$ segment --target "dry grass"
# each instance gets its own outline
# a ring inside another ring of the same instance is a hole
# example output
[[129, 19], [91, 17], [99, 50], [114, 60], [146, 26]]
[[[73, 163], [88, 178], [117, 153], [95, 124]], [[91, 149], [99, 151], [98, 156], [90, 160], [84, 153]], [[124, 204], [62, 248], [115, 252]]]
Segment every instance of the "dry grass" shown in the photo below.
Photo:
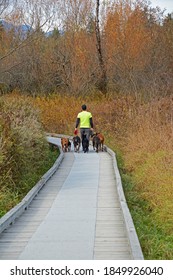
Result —
[[[170, 221], [173, 221], [172, 207], [173, 197], [173, 146], [172, 115], [172, 110], [171, 106], [165, 109], [164, 105], [160, 111], [160, 101], [159, 103], [154, 105], [152, 109], [150, 104], [146, 115], [146, 106], [140, 110], [140, 113], [134, 123], [136, 124], [136, 129], [130, 129], [125, 147], [124, 148], [125, 165], [128, 171], [132, 173], [135, 185], [137, 190], [143, 199], [147, 200], [159, 226], [163, 227], [164, 230], [168, 232], [172, 230], [172, 225]], [[166, 106], [167, 104], [167, 100], [165, 100]], [[162, 99], [162, 106], [164, 104]], [[145, 111], [142, 113], [145, 107]]]

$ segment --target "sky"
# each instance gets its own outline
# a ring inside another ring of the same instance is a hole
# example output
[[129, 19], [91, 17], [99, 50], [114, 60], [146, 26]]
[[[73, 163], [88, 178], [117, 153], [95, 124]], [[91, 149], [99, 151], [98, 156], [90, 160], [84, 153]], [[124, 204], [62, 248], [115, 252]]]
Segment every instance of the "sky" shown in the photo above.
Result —
[[173, 11], [173, 0], [150, 0], [152, 8], [153, 7], [159, 6], [163, 11], [164, 7], [166, 10], [165, 14], [166, 12], [166, 14], [168, 13], [172, 13]]

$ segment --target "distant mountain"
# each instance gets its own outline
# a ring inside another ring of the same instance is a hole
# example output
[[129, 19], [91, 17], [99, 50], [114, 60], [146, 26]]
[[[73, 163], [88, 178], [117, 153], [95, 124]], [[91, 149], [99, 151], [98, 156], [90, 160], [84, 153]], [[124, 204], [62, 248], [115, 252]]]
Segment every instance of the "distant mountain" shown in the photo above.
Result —
[[59, 30], [57, 29], [53, 30], [49, 30], [51, 31], [45, 32], [45, 36], [48, 37], [52, 36], [54, 33], [55, 35], [54, 31], [55, 33], [55, 31], [56, 30], [57, 33], [56, 34], [58, 34], [61, 36], [64, 35], [64, 31], [63, 30]]
[[[23, 25], [19, 25], [17, 26], [4, 20], [0, 19], [0, 26], [4, 26], [3, 27], [7, 32], [11, 30], [13, 30], [18, 34], [24, 39], [26, 36], [28, 32], [29, 31], [33, 31], [33, 28], [32, 30], [31, 26], [25, 24]], [[51, 37], [54, 32], [54, 30], [50, 30], [52, 31], [44, 32], [44, 33], [46, 37]], [[58, 30], [59, 35], [63, 35], [64, 33], [64, 31], [62, 30]]]
[[11, 30], [13, 30], [17, 33], [19, 33], [22, 37], [23, 38], [25, 37], [28, 32], [28, 31], [32, 31], [32, 28], [28, 25], [19, 25], [17, 26], [13, 24], [1, 19], [0, 21], [0, 25], [3, 26], [3, 27], [7, 32]]
[[52, 36], [53, 32], [53, 30], [46, 32], [44, 32], [44, 33], [46, 37], [48, 37]]
[[9, 30], [10, 30], [14, 28], [13, 24], [7, 22], [3, 20], [0, 20], [0, 25], [4, 27], [4, 29], [8, 31]]

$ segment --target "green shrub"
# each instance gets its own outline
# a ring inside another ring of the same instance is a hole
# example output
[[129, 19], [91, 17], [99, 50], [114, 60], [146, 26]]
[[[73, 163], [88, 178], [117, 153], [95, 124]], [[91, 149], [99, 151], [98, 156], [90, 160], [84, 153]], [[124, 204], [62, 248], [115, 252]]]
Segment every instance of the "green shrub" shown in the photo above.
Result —
[[58, 152], [54, 152], [54, 157], [50, 160], [50, 156], [52, 157], [49, 150], [49, 146], [46, 140], [44, 132], [39, 119], [39, 112], [34, 107], [29, 98], [12, 95], [0, 98], [0, 112], [1, 110], [0, 119], [0, 215], [2, 215], [17, 203], [34, 185], [39, 179], [51, 166]]

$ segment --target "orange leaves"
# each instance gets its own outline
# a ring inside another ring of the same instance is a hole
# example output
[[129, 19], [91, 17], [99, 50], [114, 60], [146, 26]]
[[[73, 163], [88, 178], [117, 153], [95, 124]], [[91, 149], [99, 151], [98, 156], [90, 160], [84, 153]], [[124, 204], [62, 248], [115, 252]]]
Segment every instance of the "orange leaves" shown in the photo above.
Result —
[[[94, 57], [95, 53], [95, 49], [93, 49], [93, 35], [92, 38], [90, 34], [90, 37], [86, 32], [82, 31], [81, 31], [76, 34], [74, 34], [73, 45], [73, 53], [74, 51], [73, 59], [73, 63], [78, 66], [79, 71], [82, 71], [83, 77], [85, 74], [85, 73], [89, 72], [90, 67], [92, 63], [92, 57]], [[81, 76], [78, 72], [78, 76], [81, 80]]]
[[[148, 54], [152, 44], [151, 29], [149, 28], [147, 15], [138, 6], [134, 9], [133, 9], [127, 4], [122, 8], [121, 4], [118, 5], [109, 12], [107, 17], [107, 21], [105, 29], [106, 43], [106, 48], [108, 56], [112, 62], [122, 69], [122, 71], [129, 70], [133, 68], [142, 70], [148, 62]], [[122, 68], [123, 64], [127, 69]]]
[[140, 10], [136, 9], [129, 18], [127, 22], [127, 24], [125, 28], [125, 38], [127, 49], [127, 54], [128, 52], [131, 58], [131, 61], [136, 60], [136, 62], [140, 63], [140, 66], [144, 66], [144, 64], [148, 61], [145, 61], [146, 57], [143, 55], [147, 54], [147, 50], [148, 52], [150, 45], [151, 47], [151, 38], [150, 34], [151, 32], [148, 27], [148, 21], [144, 13]]
[[77, 100], [73, 97], [71, 97], [67, 95], [61, 96], [63, 95], [55, 95], [48, 98], [44, 97], [42, 97], [36, 98], [35, 103], [38, 107], [41, 112], [41, 118], [45, 131], [49, 132], [60, 133], [71, 133], [74, 129], [77, 113], [80, 109], [79, 100], [77, 103]]
[[121, 24], [121, 17], [119, 13], [117, 12], [113, 13], [109, 13], [108, 15], [107, 22], [105, 28], [106, 43], [106, 47], [108, 55], [108, 56], [112, 56], [115, 52], [118, 52], [119, 45], [121, 41], [121, 29], [122, 31]]

